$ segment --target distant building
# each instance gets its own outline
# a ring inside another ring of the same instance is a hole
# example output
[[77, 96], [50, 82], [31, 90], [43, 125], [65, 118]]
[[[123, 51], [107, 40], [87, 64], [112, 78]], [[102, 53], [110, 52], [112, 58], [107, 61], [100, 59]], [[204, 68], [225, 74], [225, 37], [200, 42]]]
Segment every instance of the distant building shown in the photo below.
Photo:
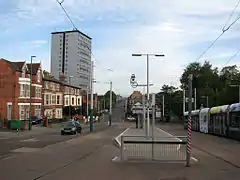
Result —
[[[5, 59], [0, 59], [0, 117], [9, 120], [15, 119], [13, 120], [24, 120], [29, 119], [30, 111], [30, 64], [26, 64], [26, 62], [12, 62]], [[41, 114], [42, 102], [42, 97], [41, 93], [42, 89], [42, 68], [40, 63], [34, 63], [32, 66], [32, 110], [31, 112], [32, 116], [37, 116]]]
[[88, 88], [90, 83], [91, 65], [91, 38], [78, 30], [72, 30], [74, 31], [52, 32], [51, 53], [51, 74], [58, 79], [61, 73], [68, 77], [69, 76], [73, 76], [71, 84], [80, 88], [84, 89]]
[[138, 102], [142, 102], [142, 93], [139, 91], [133, 91], [133, 93], [129, 96], [128, 100], [129, 98], [129, 103], [132, 105]]

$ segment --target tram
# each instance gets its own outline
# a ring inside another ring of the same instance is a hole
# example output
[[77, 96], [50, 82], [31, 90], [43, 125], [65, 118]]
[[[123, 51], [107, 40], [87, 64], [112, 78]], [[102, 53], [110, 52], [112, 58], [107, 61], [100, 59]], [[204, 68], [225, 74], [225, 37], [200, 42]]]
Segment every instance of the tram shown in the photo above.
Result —
[[[240, 141], [240, 103], [236, 103], [234, 104], [229, 105], [225, 105], [209, 108], [205, 108], [198, 110], [194, 110], [191, 112], [192, 116], [192, 130], [195, 131], [226, 137], [234, 139]], [[187, 129], [188, 117], [188, 112], [184, 112], [184, 128]]]

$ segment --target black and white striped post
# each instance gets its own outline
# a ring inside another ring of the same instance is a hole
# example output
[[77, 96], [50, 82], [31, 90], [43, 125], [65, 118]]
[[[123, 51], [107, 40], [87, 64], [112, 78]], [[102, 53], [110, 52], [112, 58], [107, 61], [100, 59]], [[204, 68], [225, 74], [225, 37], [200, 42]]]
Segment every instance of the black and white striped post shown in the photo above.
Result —
[[191, 145], [192, 129], [191, 113], [192, 109], [192, 82], [193, 76], [191, 73], [188, 78], [188, 126], [187, 143], [187, 155], [186, 153], [187, 157], [186, 156], [187, 160], [186, 166], [188, 167], [190, 166], [191, 150]]

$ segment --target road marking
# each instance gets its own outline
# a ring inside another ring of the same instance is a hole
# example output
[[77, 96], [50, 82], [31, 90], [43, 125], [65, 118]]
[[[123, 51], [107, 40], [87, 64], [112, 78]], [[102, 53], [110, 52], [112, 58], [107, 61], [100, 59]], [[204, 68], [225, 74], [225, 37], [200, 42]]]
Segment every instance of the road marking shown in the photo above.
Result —
[[191, 159], [196, 162], [200, 161], [196, 158], [192, 156]]
[[119, 145], [120, 146], [121, 146], [121, 142], [118, 140], [119, 138], [120, 137], [127, 131], [131, 128], [130, 127], [125, 130], [115, 138], [115, 139]]
[[112, 161], [114, 161], [119, 157], [115, 156], [116, 157], [112, 158]]
[[16, 156], [8, 156], [10, 157], [6, 157], [1, 160], [6, 160], [14, 158]]
[[[157, 130], [166, 134], [172, 137], [173, 137], [175, 136], [166, 131], [159, 128], [156, 128]], [[176, 139], [181, 142], [182, 142], [182, 140], [176, 137], [174, 138]], [[180, 143], [177, 148], [177, 150], [179, 150], [181, 146]]]

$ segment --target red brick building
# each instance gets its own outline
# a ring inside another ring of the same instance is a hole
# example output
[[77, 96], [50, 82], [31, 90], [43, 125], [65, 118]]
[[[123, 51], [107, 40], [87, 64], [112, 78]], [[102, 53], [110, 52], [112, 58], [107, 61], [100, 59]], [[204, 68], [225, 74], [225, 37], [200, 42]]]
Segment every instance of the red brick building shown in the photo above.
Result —
[[76, 109], [81, 108], [82, 104], [82, 92], [80, 88], [78, 87], [72, 86], [67, 83], [65, 79], [66, 79], [62, 74], [59, 81], [58, 79], [57, 79], [52, 76], [48, 73], [46, 72], [44, 76], [43, 82], [44, 86], [43, 87], [43, 97], [44, 101], [43, 106], [44, 115], [51, 119], [62, 119], [63, 117], [63, 110], [64, 106], [65, 108], [70, 106]]
[[[0, 118], [9, 120], [13, 119], [18, 120], [24, 120], [29, 118], [30, 112], [30, 64], [26, 64], [26, 62], [12, 62], [4, 59], [0, 59]], [[41, 114], [42, 100], [41, 92], [42, 86], [42, 71], [41, 64], [37, 63], [32, 65], [32, 112], [32, 116], [37, 116]]]

